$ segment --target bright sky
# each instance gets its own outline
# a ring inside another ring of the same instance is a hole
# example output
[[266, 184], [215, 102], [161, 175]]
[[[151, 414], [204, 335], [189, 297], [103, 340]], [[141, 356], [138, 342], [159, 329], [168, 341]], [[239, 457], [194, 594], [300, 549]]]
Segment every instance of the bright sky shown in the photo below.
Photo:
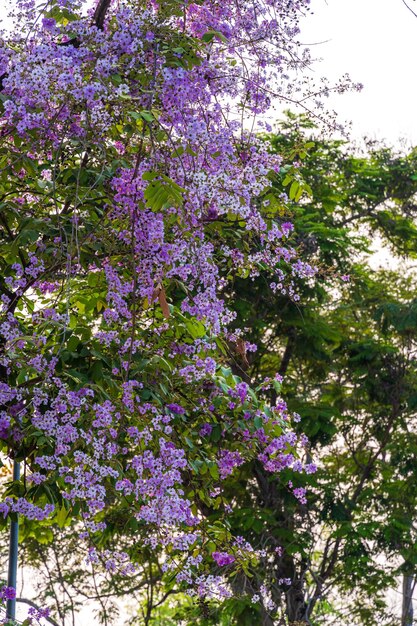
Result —
[[[402, 0], [311, 0], [311, 12], [302, 23], [302, 43], [313, 44], [310, 49], [316, 58], [322, 58], [321, 62], [315, 64], [315, 74], [335, 79], [348, 72], [353, 80], [364, 84], [363, 92], [331, 97], [327, 102], [340, 114], [340, 118], [353, 121], [353, 137], [367, 136], [374, 139], [386, 139], [391, 143], [398, 143], [401, 138], [407, 139], [409, 144], [417, 145], [417, 83], [415, 69], [417, 61], [417, 18], [407, 9]], [[417, 0], [407, 0], [409, 6], [417, 13]]]

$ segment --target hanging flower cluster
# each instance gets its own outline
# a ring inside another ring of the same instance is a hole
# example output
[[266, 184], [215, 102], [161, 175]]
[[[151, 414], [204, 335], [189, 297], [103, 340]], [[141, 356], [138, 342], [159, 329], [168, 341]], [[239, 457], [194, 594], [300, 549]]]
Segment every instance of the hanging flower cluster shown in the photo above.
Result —
[[[236, 504], [222, 499], [222, 481], [258, 461], [271, 473], [293, 468], [295, 472], [315, 471], [311, 464], [304, 468], [300, 455], [307, 442], [290, 431], [291, 417], [283, 400], [269, 406], [264, 383], [254, 390], [228, 367], [230, 344], [243, 356], [255, 347], [245, 343], [243, 330], [228, 330], [234, 318], [234, 280], [266, 274], [275, 289], [296, 299], [296, 280], [312, 278], [315, 269], [299, 259], [289, 243], [293, 226], [285, 220], [283, 199], [275, 199], [270, 185], [282, 163], [254, 133], [269, 127], [254, 117], [267, 113], [273, 96], [294, 95], [297, 89], [286, 74], [309, 60], [296, 44], [298, 14], [307, 8], [308, 0], [242, 0], [238, 2], [101, 2], [93, 9], [83, 9], [76, 0], [54, 0], [42, 9], [33, 0], [18, 2], [15, 31], [4, 34], [0, 47], [1, 104], [0, 149], [1, 314], [0, 327], [0, 436], [4, 453], [25, 463], [24, 482], [10, 485], [0, 508], [3, 518], [16, 513], [30, 520], [75, 520], [91, 563], [103, 558], [109, 571], [135, 572], [133, 555], [102, 550], [99, 541], [115, 511], [135, 522], [136, 539], [165, 555], [164, 571], [174, 571], [178, 583], [205, 597], [228, 596], [231, 592], [221, 572], [257, 555], [252, 546], [236, 544], [229, 533], [213, 534], [206, 510], [218, 511], [227, 528], [227, 516]], [[298, 487], [293, 494], [304, 502], [304, 491]]]

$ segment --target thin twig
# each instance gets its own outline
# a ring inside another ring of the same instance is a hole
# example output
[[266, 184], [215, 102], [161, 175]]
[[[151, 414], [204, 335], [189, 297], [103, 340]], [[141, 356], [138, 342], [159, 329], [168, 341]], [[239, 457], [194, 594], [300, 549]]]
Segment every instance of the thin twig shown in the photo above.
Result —
[[417, 18], [417, 13], [413, 11], [413, 9], [409, 6], [405, 0], [402, 0], [403, 3], [407, 8], [414, 16], [415, 17]]

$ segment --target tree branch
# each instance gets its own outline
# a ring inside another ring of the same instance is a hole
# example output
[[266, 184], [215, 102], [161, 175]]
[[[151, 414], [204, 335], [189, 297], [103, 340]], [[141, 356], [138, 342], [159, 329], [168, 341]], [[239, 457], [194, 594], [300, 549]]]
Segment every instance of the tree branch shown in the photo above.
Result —
[[410, 6], [409, 6], [405, 0], [402, 0], [403, 3], [406, 7], [414, 16], [415, 17], [417, 18], [417, 13], [412, 10]]
[[98, 29], [103, 30], [104, 22], [106, 15], [111, 3], [111, 0], [99, 0], [95, 11], [93, 17], [93, 23]]
[[[19, 603], [23, 603], [28, 605], [34, 608], [38, 611], [42, 609], [37, 604], [30, 600], [25, 598], [16, 598], [16, 602]], [[54, 626], [60, 626], [53, 618], [44, 616], [44, 619], [48, 622]]]

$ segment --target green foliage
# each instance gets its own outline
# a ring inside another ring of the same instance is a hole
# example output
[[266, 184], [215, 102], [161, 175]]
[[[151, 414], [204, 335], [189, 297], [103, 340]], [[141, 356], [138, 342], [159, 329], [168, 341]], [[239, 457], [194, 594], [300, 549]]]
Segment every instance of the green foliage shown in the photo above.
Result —
[[[236, 278], [235, 291], [239, 296], [237, 325], [247, 327], [247, 339], [259, 344], [258, 352], [251, 356], [248, 377], [263, 378], [279, 371], [284, 377], [283, 391], [290, 407], [301, 415], [300, 429], [311, 439], [311, 458], [319, 463], [318, 473], [298, 482], [310, 490], [308, 507], [290, 505], [285, 489], [259, 468], [255, 468], [256, 488], [251, 480], [233, 486], [237, 495], [233, 524], [255, 544], [273, 540], [284, 549], [284, 555], [273, 564], [262, 563], [260, 567], [273, 569], [277, 578], [292, 578], [292, 587], [274, 586], [275, 599], [286, 596], [289, 623], [310, 619], [316, 626], [347, 623], [349, 613], [361, 626], [394, 624], [384, 591], [394, 586], [402, 571], [416, 572], [417, 560], [415, 514], [417, 503], [416, 473], [417, 461], [417, 441], [415, 435], [417, 312], [413, 274], [408, 268], [417, 254], [415, 217], [417, 213], [417, 150], [403, 156], [372, 143], [364, 156], [353, 155], [342, 141], [310, 140], [306, 120], [289, 116], [281, 134], [265, 138], [275, 151], [301, 163], [287, 165], [272, 185], [278, 197], [284, 185], [293, 204], [296, 244], [301, 255], [312, 257], [319, 270], [317, 281], [299, 285], [300, 300], [298, 304], [270, 294], [265, 280], [255, 280], [249, 289]], [[387, 255], [396, 258], [396, 269], [371, 269], [370, 256], [378, 240]], [[256, 497], [258, 509], [254, 518], [248, 521], [245, 510]]]
[[[222, 497], [206, 497], [219, 475], [207, 452], [222, 437], [220, 423], [214, 425], [206, 447], [194, 446], [192, 428], [184, 416], [182, 444], [190, 451], [190, 497], [197, 497], [206, 517], [209, 550], [231, 532], [247, 539], [257, 547], [271, 544], [284, 550], [274, 561], [248, 559], [238, 577], [230, 578], [231, 587], [256, 593], [262, 581], [269, 576], [274, 602], [286, 601], [287, 619], [302, 623], [306, 614], [314, 626], [353, 623], [363, 626], [394, 625], [384, 594], [404, 571], [414, 573], [417, 566], [415, 511], [417, 507], [417, 438], [415, 424], [417, 377], [415, 350], [417, 338], [417, 305], [413, 276], [401, 264], [395, 269], [370, 269], [370, 252], [377, 237], [388, 251], [409, 264], [417, 254], [416, 226], [417, 152], [398, 156], [387, 148], [370, 145], [366, 156], [352, 155], [343, 142], [310, 139], [307, 120], [289, 117], [279, 135], [263, 138], [285, 159], [282, 171], [271, 179], [271, 186], [258, 201], [265, 203], [265, 218], [286, 221], [280, 196], [286, 190], [291, 202], [295, 233], [293, 243], [302, 258], [312, 259], [318, 269], [318, 279], [297, 284], [300, 302], [271, 294], [266, 275], [247, 284], [237, 273], [221, 268], [231, 281], [224, 294], [238, 314], [235, 326], [247, 328], [244, 340], [259, 344], [257, 353], [239, 354], [219, 339], [216, 344], [224, 359], [216, 378], [225, 391], [241, 380], [258, 383], [278, 371], [285, 376], [282, 388], [290, 409], [301, 415], [299, 429], [311, 439], [310, 460], [319, 462], [318, 474], [292, 477], [295, 487], [309, 487], [308, 508], [296, 502], [285, 485], [287, 476], [279, 483], [255, 461], [226, 482], [224, 496], [233, 506], [226, 523], [222, 511]], [[62, 371], [76, 387], [91, 379], [102, 398], [110, 397], [114, 390], [114, 355], [90, 340], [89, 317], [99, 316], [105, 305], [103, 272], [90, 273], [69, 296], [70, 321], [67, 328], [60, 328]], [[29, 563], [39, 569], [46, 558], [60, 564], [67, 585], [99, 600], [89, 588], [69, 521], [74, 512], [68, 509], [51, 483], [37, 487], [39, 501], [58, 503], [53, 530], [47, 521], [36, 529], [27, 521], [21, 527]], [[201, 626], [249, 626], [269, 621], [261, 607], [238, 597], [228, 601], [221, 612], [210, 602], [197, 605], [184, 596], [175, 608], [165, 601], [152, 612], [149, 624], [164, 626], [193, 622]], [[85, 265], [100, 252], [100, 240], [108, 244], [105, 228], [91, 245], [88, 234], [96, 229], [106, 201], [106, 173], [91, 166], [81, 173], [82, 146], [77, 146], [59, 174], [64, 184], [79, 178], [79, 195], [92, 203], [79, 251]], [[135, 588], [121, 576], [104, 582], [104, 593], [121, 597], [134, 594], [146, 608], [150, 592], [160, 599], [173, 593], [173, 579], [161, 576], [161, 555], [139, 548], [134, 555], [142, 573]], [[15, 236], [4, 245], [7, 263], [32, 250], [41, 226], [31, 215], [23, 219], [9, 190], [20, 187], [18, 178], [3, 181], [2, 217]], [[132, 373], [138, 371], [145, 382], [140, 398], [166, 401], [174, 384], [172, 363], [160, 356], [149, 359], [139, 354], [132, 356]], [[205, 337], [204, 325], [181, 314], [176, 306], [184, 296], [185, 286], [175, 281], [166, 287], [170, 313], [175, 322], [166, 332], [186, 342]], [[138, 522], [129, 518], [129, 498], [124, 506], [114, 507], [106, 519], [108, 529], [100, 539], [100, 546], [122, 549], [138, 531]], [[150, 174], [145, 200], [152, 211], [181, 202], [182, 189], [161, 173]], [[207, 233], [213, 242], [225, 241], [244, 251], [249, 246], [243, 227], [232, 220], [207, 224]], [[63, 230], [70, 234], [71, 222], [64, 214], [59, 220], [41, 221], [46, 245]], [[40, 197], [50, 193], [37, 171], [22, 159], [21, 165], [38, 184]], [[18, 384], [34, 384], [36, 373], [23, 366]], [[151, 120], [141, 112], [132, 119], [144, 129]], [[275, 383], [267, 393], [274, 402], [280, 394], [281, 385]], [[252, 407], [263, 406], [262, 389], [250, 399]], [[159, 304], [151, 304], [156, 322], [164, 318]], [[56, 351], [56, 336], [52, 332], [45, 347]], [[34, 431], [28, 445], [38, 446], [41, 434]], [[74, 559], [68, 568], [64, 556], [70, 546]], [[30, 302], [23, 298], [17, 310], [23, 315]], [[121, 160], [113, 153], [110, 168], [116, 170]], [[53, 260], [59, 275], [66, 259]], [[51, 582], [43, 580], [43, 594]], [[262, 426], [255, 418], [253, 428]]]

